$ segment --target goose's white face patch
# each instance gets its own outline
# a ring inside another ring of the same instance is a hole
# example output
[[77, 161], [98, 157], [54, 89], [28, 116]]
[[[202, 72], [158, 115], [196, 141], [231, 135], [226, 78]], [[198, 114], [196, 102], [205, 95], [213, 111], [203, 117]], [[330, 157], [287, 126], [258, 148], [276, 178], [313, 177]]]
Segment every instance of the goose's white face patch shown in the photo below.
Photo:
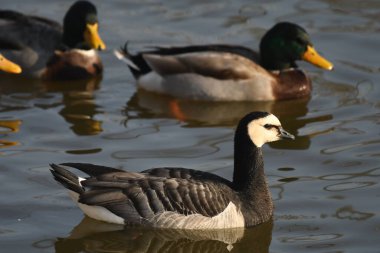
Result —
[[[278, 127], [281, 127], [281, 124], [277, 117], [272, 114], [269, 114], [268, 116], [254, 120], [248, 124], [248, 133], [252, 141], [257, 147], [261, 147], [264, 144], [270, 142], [276, 141], [281, 139]], [[273, 126], [275, 127], [265, 128], [266, 125]]]

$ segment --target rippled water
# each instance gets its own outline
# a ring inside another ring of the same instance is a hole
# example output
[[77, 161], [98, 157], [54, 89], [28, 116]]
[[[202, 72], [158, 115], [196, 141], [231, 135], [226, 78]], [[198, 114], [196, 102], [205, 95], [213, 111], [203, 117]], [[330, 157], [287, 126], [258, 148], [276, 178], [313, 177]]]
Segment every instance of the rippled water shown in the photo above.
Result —
[[[285, 20], [298, 23], [309, 31], [317, 49], [336, 64], [334, 72], [325, 72], [306, 64], [301, 64], [313, 79], [314, 89], [311, 99], [280, 102], [246, 103], [206, 103], [180, 101], [136, 90], [132, 76], [122, 63], [117, 61], [109, 50], [101, 54], [106, 69], [102, 80], [96, 80], [86, 83], [44, 83], [1, 76], [0, 85], [0, 236], [1, 252], [229, 252], [379, 252], [380, 222], [380, 180], [379, 89], [380, 2], [374, 0], [356, 1], [296, 1], [161, 1], [99, 1], [97, 5], [101, 22], [101, 34], [109, 49], [117, 48], [129, 39], [131, 50], [138, 50], [150, 45], [174, 45], [209, 43], [232, 43], [257, 48], [262, 33], [276, 22]], [[252, 110], [268, 110], [279, 116], [285, 128], [298, 136], [294, 142], [280, 142], [264, 147], [267, 174], [276, 208], [273, 221], [251, 229], [200, 234], [132, 228], [127, 229], [86, 219], [68, 197], [62, 187], [54, 182], [48, 170], [48, 164], [68, 161], [97, 163], [137, 171], [155, 166], [184, 166], [213, 172], [230, 179], [232, 174], [232, 142], [234, 127], [242, 115]], [[16, 1], [1, 1], [1, 8], [8, 8], [61, 20], [71, 1]]]

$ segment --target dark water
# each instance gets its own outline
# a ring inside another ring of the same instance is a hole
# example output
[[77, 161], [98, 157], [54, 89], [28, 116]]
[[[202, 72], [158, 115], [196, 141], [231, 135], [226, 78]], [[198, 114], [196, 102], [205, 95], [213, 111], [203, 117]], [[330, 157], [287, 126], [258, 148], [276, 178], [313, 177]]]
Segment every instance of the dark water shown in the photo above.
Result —
[[[1, 76], [0, 95], [0, 252], [229, 252], [367, 252], [379, 252], [380, 224], [380, 136], [379, 89], [380, 1], [242, 1], [99, 1], [97, 3], [101, 24], [101, 34], [109, 49], [101, 55], [106, 69], [102, 80], [74, 83], [45, 83]], [[267, 174], [276, 208], [273, 221], [251, 229], [219, 232], [190, 233], [133, 228], [128, 229], [83, 218], [81, 211], [71, 202], [63, 188], [54, 182], [48, 170], [48, 164], [71, 161], [96, 163], [137, 171], [155, 166], [183, 166], [213, 172], [231, 179], [233, 127], [243, 114], [254, 110], [268, 110], [279, 116], [285, 128], [298, 136], [294, 142], [281, 142], [265, 147], [264, 151]], [[277, 21], [297, 22], [309, 31], [317, 49], [335, 64], [334, 72], [325, 72], [306, 64], [301, 64], [313, 79], [314, 89], [311, 99], [280, 102], [248, 103], [206, 103], [180, 101], [136, 90], [133, 78], [125, 66], [114, 58], [111, 51], [129, 40], [131, 49], [137, 50], [150, 45], [174, 45], [209, 43], [234, 43], [256, 48], [263, 33]], [[61, 20], [71, 1], [19, 1], [1, 1], [1, 8], [8, 8]]]

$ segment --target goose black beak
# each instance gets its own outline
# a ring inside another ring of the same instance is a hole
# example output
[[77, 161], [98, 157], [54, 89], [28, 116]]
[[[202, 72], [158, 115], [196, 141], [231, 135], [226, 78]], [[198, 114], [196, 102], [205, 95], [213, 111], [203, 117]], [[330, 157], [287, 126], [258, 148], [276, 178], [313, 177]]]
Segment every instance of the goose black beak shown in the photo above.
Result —
[[285, 130], [281, 127], [279, 129], [279, 134], [281, 139], [289, 139], [294, 140], [295, 138], [296, 137]]

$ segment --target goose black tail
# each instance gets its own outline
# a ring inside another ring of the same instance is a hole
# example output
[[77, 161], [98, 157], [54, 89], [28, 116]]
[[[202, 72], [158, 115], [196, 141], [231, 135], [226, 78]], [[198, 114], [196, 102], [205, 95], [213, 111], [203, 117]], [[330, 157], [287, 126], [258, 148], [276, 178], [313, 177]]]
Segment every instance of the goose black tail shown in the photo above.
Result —
[[81, 186], [79, 181], [78, 176], [77, 176], [68, 170], [58, 165], [54, 164], [50, 164], [51, 168], [50, 170], [53, 175], [55, 180], [60, 183], [66, 188], [80, 194], [84, 192], [84, 188]]
[[123, 170], [109, 167], [105, 166], [96, 165], [87, 163], [64, 163], [60, 164], [62, 165], [74, 168], [83, 172], [91, 176], [95, 176], [95, 177], [99, 176], [103, 174], [115, 172], [124, 172]]

